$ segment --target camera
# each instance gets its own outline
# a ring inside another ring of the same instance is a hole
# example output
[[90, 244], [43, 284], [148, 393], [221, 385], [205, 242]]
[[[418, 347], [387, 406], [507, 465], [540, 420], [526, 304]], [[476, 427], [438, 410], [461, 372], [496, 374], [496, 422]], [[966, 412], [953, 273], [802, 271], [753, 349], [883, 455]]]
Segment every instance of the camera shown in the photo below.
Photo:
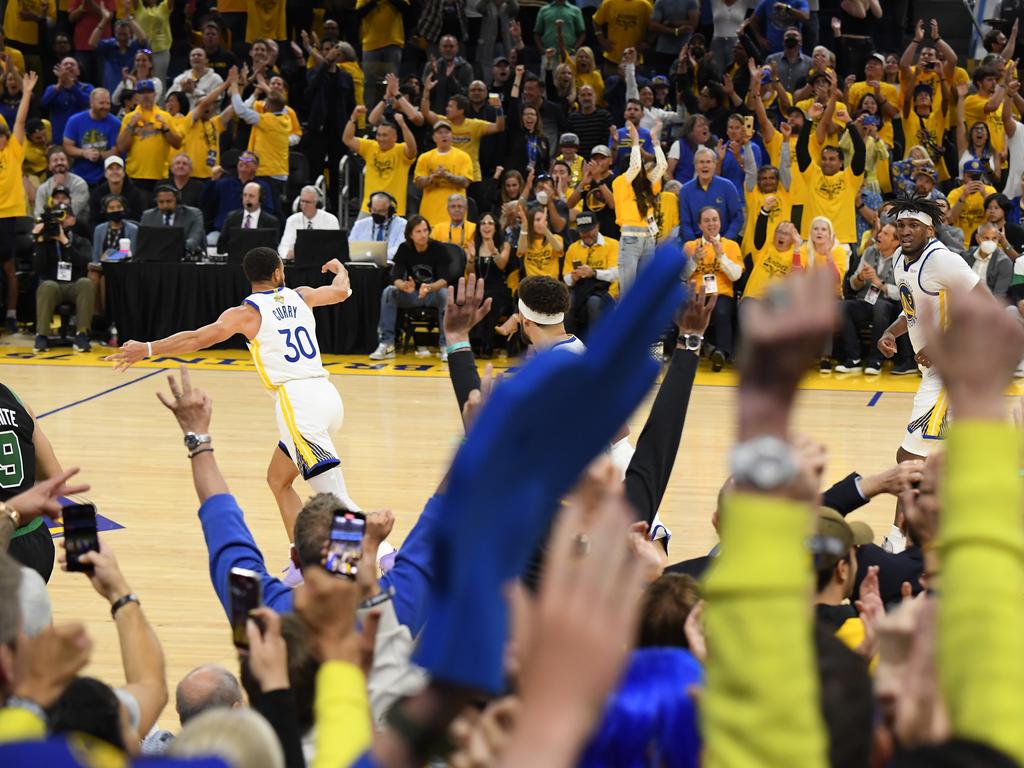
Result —
[[63, 224], [67, 216], [67, 207], [63, 205], [60, 205], [44, 210], [39, 221], [44, 225], [40, 234], [43, 239], [59, 239], [63, 232]]

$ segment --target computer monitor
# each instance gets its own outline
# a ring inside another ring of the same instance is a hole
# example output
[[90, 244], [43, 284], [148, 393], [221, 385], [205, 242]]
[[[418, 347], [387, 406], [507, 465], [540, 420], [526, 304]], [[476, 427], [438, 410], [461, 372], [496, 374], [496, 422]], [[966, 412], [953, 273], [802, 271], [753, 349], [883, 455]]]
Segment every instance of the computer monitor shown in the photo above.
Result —
[[156, 262], [173, 263], [182, 262], [186, 254], [185, 245], [185, 230], [181, 227], [139, 225], [138, 230], [136, 251], [133, 255], [135, 261], [142, 262]]
[[227, 264], [242, 264], [245, 256], [250, 250], [259, 247], [268, 247], [276, 250], [280, 238], [276, 229], [266, 228], [259, 228], [255, 229], [232, 229], [227, 256]]
[[319, 267], [331, 259], [336, 258], [343, 262], [348, 261], [348, 250], [347, 233], [342, 230], [298, 230], [294, 250], [294, 262], [295, 266]]

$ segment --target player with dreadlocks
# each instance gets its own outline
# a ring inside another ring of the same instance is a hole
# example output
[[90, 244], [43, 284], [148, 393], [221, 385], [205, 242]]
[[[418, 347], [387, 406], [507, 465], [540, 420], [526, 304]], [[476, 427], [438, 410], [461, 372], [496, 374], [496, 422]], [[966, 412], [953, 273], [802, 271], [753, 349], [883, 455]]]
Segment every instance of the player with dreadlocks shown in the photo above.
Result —
[[620, 290], [623, 294], [629, 289], [639, 270], [653, 257], [662, 220], [659, 198], [667, 162], [660, 145], [660, 120], [651, 130], [651, 138], [654, 149], [655, 162], [644, 172], [639, 135], [636, 126], [628, 120], [626, 124], [631, 143], [629, 167], [612, 182], [612, 190], [615, 202], [616, 221], [620, 228], [619, 275]]
[[[914, 199], [895, 203], [889, 214], [896, 220], [896, 232], [900, 245], [893, 255], [893, 269], [902, 307], [901, 314], [884, 333], [878, 343], [879, 350], [887, 359], [897, 352], [897, 336], [908, 332], [918, 365], [923, 369], [923, 376], [915, 397], [906, 435], [897, 453], [897, 461], [924, 459], [944, 436], [949, 419], [948, 399], [938, 372], [931, 364], [925, 342], [925, 323], [945, 325], [948, 321], [950, 304], [960, 294], [970, 290], [987, 291], [984, 283], [959, 255], [951, 251], [935, 237], [936, 229], [943, 219], [942, 209], [932, 200]], [[895, 525], [886, 540], [887, 548], [900, 552], [905, 545], [902, 533]]]

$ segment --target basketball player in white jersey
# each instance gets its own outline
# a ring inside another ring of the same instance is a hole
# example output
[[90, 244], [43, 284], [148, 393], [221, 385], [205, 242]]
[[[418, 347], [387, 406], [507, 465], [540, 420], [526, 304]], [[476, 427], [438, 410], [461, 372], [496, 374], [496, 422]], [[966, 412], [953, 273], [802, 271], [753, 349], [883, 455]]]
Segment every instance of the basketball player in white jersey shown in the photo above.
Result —
[[312, 308], [346, 301], [352, 294], [348, 273], [336, 258], [326, 263], [321, 271], [335, 273], [330, 285], [319, 287], [285, 288], [284, 268], [276, 249], [260, 247], [247, 252], [242, 265], [253, 290], [241, 305], [225, 310], [214, 323], [152, 342], [128, 341], [109, 358], [120, 371], [147, 357], [195, 352], [224, 341], [236, 334], [244, 335], [261, 381], [275, 400], [280, 442], [271, 460], [267, 479], [286, 477], [289, 494], [283, 494], [280, 487], [272, 487], [291, 541], [301, 501], [290, 485], [296, 466], [314, 491], [333, 493], [350, 511], [359, 509], [348, 493], [339, 458], [330, 436], [342, 423], [344, 411], [342, 400], [321, 360]]
[[[896, 215], [896, 231], [900, 246], [892, 257], [894, 275], [902, 305], [902, 312], [879, 339], [878, 348], [886, 358], [891, 358], [897, 351], [896, 337], [908, 332], [917, 363], [923, 368], [923, 375], [914, 399], [911, 416], [903, 442], [897, 452], [897, 462], [926, 458], [944, 436], [949, 419], [948, 400], [938, 372], [931, 364], [925, 344], [925, 321], [942, 326], [948, 321], [950, 300], [955, 301], [956, 294], [972, 290], [987, 292], [985, 285], [962, 257], [946, 248], [935, 236], [935, 225], [941, 222], [943, 212], [932, 200], [915, 200], [897, 202], [891, 212]], [[902, 533], [895, 524], [886, 541], [886, 548], [899, 552], [906, 546]]]

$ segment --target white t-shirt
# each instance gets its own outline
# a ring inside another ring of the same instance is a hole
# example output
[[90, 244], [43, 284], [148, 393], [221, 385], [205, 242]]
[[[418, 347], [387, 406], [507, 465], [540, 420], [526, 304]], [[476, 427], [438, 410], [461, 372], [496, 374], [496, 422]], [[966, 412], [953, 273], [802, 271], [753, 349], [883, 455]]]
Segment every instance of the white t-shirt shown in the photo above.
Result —
[[1024, 171], [1024, 123], [1014, 120], [1015, 130], [1012, 138], [1008, 133], [1006, 139], [1006, 147], [1008, 154], [1008, 174], [1007, 181], [1003, 190], [1003, 194], [1012, 200], [1022, 195], [1021, 182], [1021, 176]]
[[908, 266], [899, 247], [893, 257], [893, 272], [902, 307], [902, 313], [907, 319], [909, 337], [915, 353], [925, 347], [925, 329], [919, 321], [925, 306], [929, 309], [933, 324], [944, 325], [948, 318], [950, 292], [971, 290], [979, 281], [979, 276], [970, 268], [962, 257], [951, 251], [938, 240], [932, 239], [925, 247], [921, 256]]

